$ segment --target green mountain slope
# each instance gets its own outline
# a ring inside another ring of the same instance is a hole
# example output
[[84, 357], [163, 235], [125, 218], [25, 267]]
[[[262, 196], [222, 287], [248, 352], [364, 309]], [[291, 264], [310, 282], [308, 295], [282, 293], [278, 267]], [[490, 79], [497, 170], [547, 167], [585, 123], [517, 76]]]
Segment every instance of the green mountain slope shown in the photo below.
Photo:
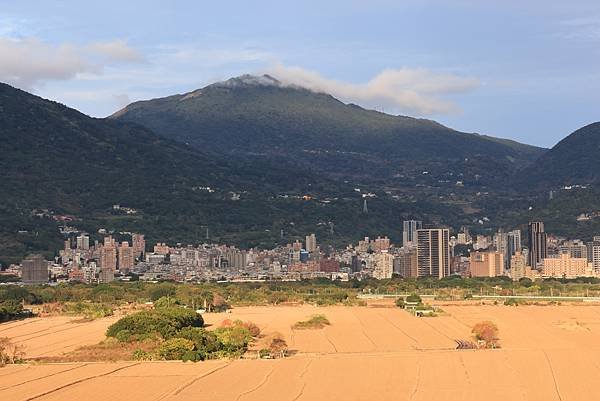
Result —
[[[399, 239], [402, 219], [411, 215], [423, 216], [427, 213], [432, 221], [459, 218], [459, 213], [446, 206], [422, 202], [417, 205], [396, 200], [382, 192], [378, 198], [369, 200], [370, 214], [361, 215], [363, 198], [350, 185], [322, 177], [313, 171], [300, 169], [284, 160], [273, 163], [263, 160], [235, 159], [211, 154], [157, 135], [142, 126], [106, 119], [94, 119], [57, 103], [43, 99], [0, 83], [0, 194], [0, 264], [16, 262], [30, 251], [44, 251], [50, 258], [61, 246], [64, 238], [58, 227], [65, 225], [89, 232], [99, 238], [96, 230], [143, 232], [150, 241], [197, 243], [204, 240], [208, 228], [210, 240], [245, 246], [272, 246], [277, 243], [289, 242], [310, 232], [317, 232], [321, 241], [339, 244], [377, 233], [387, 233]], [[128, 214], [112, 209], [115, 204], [134, 209], [136, 213]], [[312, 200], [301, 199], [306, 194], [312, 195]], [[64, 217], [72, 221], [61, 222]]]
[[549, 151], [539, 158], [534, 164], [523, 170], [521, 178], [527, 185], [536, 188], [554, 188], [562, 186], [600, 184], [600, 121], [588, 125], [577, 130], [562, 140]]
[[457, 132], [430, 120], [390, 115], [343, 103], [329, 95], [310, 91], [302, 88], [286, 86], [270, 76], [255, 77], [246, 75], [215, 84], [184, 94], [134, 103], [114, 114], [111, 118], [141, 124], [160, 134], [201, 149], [220, 153], [233, 158], [259, 156], [272, 160], [286, 160], [301, 167], [317, 169], [332, 176], [354, 179], [395, 179], [399, 184], [416, 183], [424, 170], [437, 179], [449, 173], [469, 183], [499, 185], [506, 182], [510, 173], [527, 164], [543, 153], [543, 149], [480, 135]]

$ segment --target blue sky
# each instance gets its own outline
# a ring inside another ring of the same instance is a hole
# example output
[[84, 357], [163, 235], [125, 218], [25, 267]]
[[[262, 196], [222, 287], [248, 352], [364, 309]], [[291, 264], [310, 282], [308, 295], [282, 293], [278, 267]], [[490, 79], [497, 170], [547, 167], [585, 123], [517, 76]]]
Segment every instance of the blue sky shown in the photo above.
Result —
[[336, 1], [155, 1], [4, 1], [0, 0], [0, 80], [74, 107], [92, 116], [107, 116], [131, 101], [190, 91], [215, 81], [246, 73], [271, 73], [281, 80], [332, 93], [343, 100], [392, 113], [431, 118], [462, 131], [483, 133], [548, 147], [581, 126], [600, 119], [600, 2], [587, 0], [575, 1], [426, 1]]

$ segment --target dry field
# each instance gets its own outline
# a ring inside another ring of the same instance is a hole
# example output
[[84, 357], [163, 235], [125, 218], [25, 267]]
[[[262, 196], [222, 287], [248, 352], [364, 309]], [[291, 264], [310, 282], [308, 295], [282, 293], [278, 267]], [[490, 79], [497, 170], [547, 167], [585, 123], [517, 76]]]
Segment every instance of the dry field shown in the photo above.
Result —
[[[226, 319], [238, 318], [255, 322], [267, 333], [277, 331], [283, 334], [295, 355], [282, 360], [255, 360], [211, 361], [198, 363], [162, 362], [80, 363], [11, 366], [0, 369], [0, 400], [243, 400], [272, 401], [313, 400], [397, 400], [492, 401], [496, 400], [583, 401], [600, 400], [600, 385], [596, 380], [600, 375], [600, 306], [444, 306], [447, 315], [433, 318], [416, 318], [396, 308], [337, 307], [257, 307], [237, 308], [230, 314], [205, 315], [207, 323], [215, 325]], [[102, 340], [104, 330], [113, 320], [104, 319], [88, 323], [69, 323], [68, 317], [28, 320], [0, 325], [0, 336], [8, 336], [25, 343], [29, 357], [56, 355], [79, 344], [89, 344]], [[454, 339], [469, 339], [471, 326], [482, 320], [492, 320], [499, 326], [502, 350], [455, 350]], [[291, 324], [317, 313], [326, 315], [332, 324], [321, 330], [291, 330]]]

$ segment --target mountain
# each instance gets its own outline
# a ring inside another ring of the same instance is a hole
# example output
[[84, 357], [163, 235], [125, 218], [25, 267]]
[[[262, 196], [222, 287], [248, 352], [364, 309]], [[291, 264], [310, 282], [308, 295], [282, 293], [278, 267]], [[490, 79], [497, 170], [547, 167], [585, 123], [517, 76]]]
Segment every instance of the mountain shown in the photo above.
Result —
[[112, 119], [92, 118], [58, 103], [43, 99], [5, 84], [0, 84], [0, 191], [0, 264], [16, 263], [28, 253], [41, 251], [51, 258], [72, 229], [88, 231], [96, 239], [101, 239], [97, 229], [102, 228], [117, 235], [121, 232], [142, 232], [150, 243], [158, 241], [192, 243], [204, 241], [208, 229], [211, 241], [246, 246], [269, 246], [290, 242], [310, 232], [316, 232], [322, 242], [343, 243], [380, 232], [399, 238], [402, 219], [412, 215], [422, 216], [428, 213], [431, 221], [459, 218], [459, 213], [446, 206], [423, 202], [416, 205], [396, 200], [382, 192], [369, 200], [369, 215], [361, 214], [364, 198], [348, 184], [332, 180], [281, 160], [274, 163], [265, 160], [228, 158], [163, 137], [139, 125]]
[[481, 135], [458, 132], [433, 121], [402, 116], [394, 116], [344, 103], [327, 94], [285, 84], [268, 75], [259, 76], [243, 75], [184, 94], [133, 103], [113, 115], [112, 119], [140, 124], [162, 135], [205, 151], [221, 154], [228, 158], [263, 158], [273, 161], [285, 161], [302, 168], [319, 171], [331, 177], [347, 179], [363, 182], [381, 181], [386, 184], [411, 185], [461, 181], [468, 185], [501, 185], [507, 182], [511, 173], [528, 164], [543, 153], [544, 149]]
[[577, 130], [562, 140], [530, 166], [525, 169], [520, 175], [522, 180], [530, 187], [551, 189], [563, 186], [600, 184], [600, 122], [595, 122]]

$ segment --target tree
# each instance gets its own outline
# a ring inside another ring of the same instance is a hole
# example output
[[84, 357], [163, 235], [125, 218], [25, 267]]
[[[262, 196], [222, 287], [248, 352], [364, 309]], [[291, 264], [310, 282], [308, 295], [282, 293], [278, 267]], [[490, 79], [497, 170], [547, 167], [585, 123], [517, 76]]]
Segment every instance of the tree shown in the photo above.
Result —
[[520, 285], [527, 288], [531, 287], [533, 285], [533, 281], [529, 278], [525, 277], [523, 277], [519, 279], [519, 285]]
[[473, 327], [472, 332], [478, 341], [483, 341], [487, 349], [488, 348], [496, 348], [498, 344], [498, 328], [493, 322], [489, 321], [483, 321], [478, 323]]

